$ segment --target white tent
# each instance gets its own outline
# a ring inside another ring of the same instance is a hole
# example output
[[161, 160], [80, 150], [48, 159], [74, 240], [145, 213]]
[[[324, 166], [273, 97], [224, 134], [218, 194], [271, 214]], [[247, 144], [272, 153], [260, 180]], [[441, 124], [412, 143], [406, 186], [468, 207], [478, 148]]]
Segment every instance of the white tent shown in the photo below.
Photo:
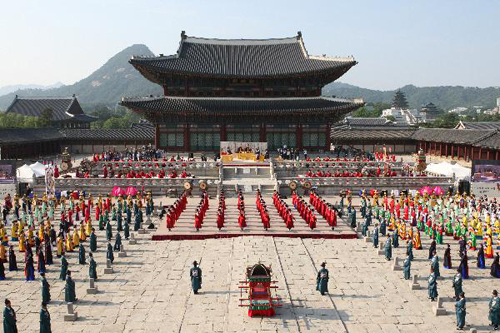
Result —
[[34, 172], [36, 177], [40, 177], [45, 176], [45, 172], [46, 166], [38, 162], [34, 163], [29, 166], [33, 171]]
[[440, 163], [432, 163], [428, 165], [426, 171], [427, 171], [450, 177], [454, 175], [457, 180], [465, 179], [466, 180], [470, 180], [471, 174], [471, 169], [462, 166], [458, 164], [453, 164], [446, 162], [442, 162]]
[[20, 182], [32, 182], [35, 176], [35, 174], [31, 167], [26, 164], [23, 165], [16, 170], [17, 180]]

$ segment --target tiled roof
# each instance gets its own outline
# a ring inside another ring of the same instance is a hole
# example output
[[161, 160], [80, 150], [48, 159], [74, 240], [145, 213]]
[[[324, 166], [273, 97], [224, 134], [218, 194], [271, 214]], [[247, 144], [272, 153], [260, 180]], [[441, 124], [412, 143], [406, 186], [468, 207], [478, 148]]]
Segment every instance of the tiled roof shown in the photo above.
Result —
[[407, 128], [409, 129], [394, 127], [368, 127], [362, 128], [356, 128], [336, 127], [332, 128], [331, 133], [331, 138], [333, 142], [338, 141], [369, 140], [397, 140], [412, 139], [412, 136], [416, 129]]
[[457, 126], [457, 128], [462, 128], [468, 129], [487, 130], [491, 130], [500, 129], [500, 122], [469, 122], [461, 121]]
[[76, 97], [61, 98], [41, 97], [18, 97], [17, 95], [6, 111], [21, 114], [27, 116], [40, 117], [42, 111], [49, 108], [52, 109], [54, 121], [61, 121], [71, 119], [73, 118], [80, 121], [93, 121], [97, 119], [94, 117], [85, 115]]
[[475, 143], [475, 147], [476, 146], [484, 148], [496, 149], [500, 149], [500, 130], [497, 130], [489, 136]]
[[121, 105], [138, 111], [155, 112], [161, 112], [175, 114], [183, 114], [190, 113], [194, 114], [225, 115], [284, 115], [293, 113], [299, 115], [324, 114], [333, 113], [337, 114], [342, 113], [346, 113], [360, 107], [365, 103], [361, 101], [317, 97], [297, 98], [201, 98], [171, 97], [163, 96], [165, 97], [147, 98], [142, 98], [136, 99], [132, 98], [122, 99]]
[[204, 75], [226, 77], [250, 77], [254, 78], [284, 76], [292, 74], [301, 74], [305, 75], [328, 71], [337, 72], [339, 77], [357, 63], [352, 57], [342, 58], [309, 56], [306, 50], [300, 33], [295, 37], [275, 39], [256, 40], [235, 39], [237, 40], [199, 38], [186, 36], [183, 31], [179, 48], [176, 55], [153, 57], [146, 57], [134, 56], [129, 62], [140, 71], [140, 68], [154, 72], [185, 74], [194, 73]]
[[49, 141], [63, 139], [64, 137], [57, 129], [53, 128], [31, 128], [33, 129], [16, 128], [2, 129], [0, 131], [0, 144], [21, 144], [34, 142]]
[[145, 129], [61, 129], [61, 131], [64, 135], [67, 140], [97, 140], [95, 141], [104, 140], [119, 141], [128, 140], [149, 141], [153, 142], [155, 135], [155, 131], [152, 126], [149, 130]]
[[413, 136], [413, 139], [420, 141], [437, 142], [447, 143], [468, 144], [474, 144], [492, 135], [492, 132], [487, 130], [450, 129], [436, 128], [421, 128], [416, 131]]

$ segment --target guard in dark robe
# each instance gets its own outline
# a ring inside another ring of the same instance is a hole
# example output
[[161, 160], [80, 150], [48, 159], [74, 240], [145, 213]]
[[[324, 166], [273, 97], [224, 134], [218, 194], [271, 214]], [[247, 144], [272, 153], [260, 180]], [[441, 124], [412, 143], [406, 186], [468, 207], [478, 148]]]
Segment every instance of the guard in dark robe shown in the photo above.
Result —
[[197, 261], [193, 261], [193, 266], [190, 270], [190, 275], [191, 283], [194, 294], [198, 294], [198, 290], [201, 289], [202, 285], [202, 271], [198, 266], [198, 265]]
[[16, 314], [14, 310], [11, 306], [11, 304], [10, 300], [6, 299], [5, 300], [5, 307], [3, 313], [3, 332], [6, 333], [16, 333], [18, 332], [17, 327], [17, 323]]
[[40, 274], [41, 288], [42, 302], [47, 303], [49, 303], [51, 299], [50, 290], [50, 286], [45, 276], [45, 272]]
[[469, 279], [468, 258], [466, 250], [462, 255], [461, 261], [459, 267], [463, 279]]
[[457, 301], [455, 305], [456, 311], [457, 329], [462, 331], [465, 325], [466, 309], [466, 302], [465, 295], [462, 291], [459, 296], [459, 300]]
[[392, 244], [394, 248], [398, 248], [399, 246], [399, 236], [397, 230], [395, 230], [392, 235]]
[[413, 242], [410, 240], [409, 242], [407, 239], [406, 254], [410, 261], [413, 261], [414, 258], [413, 253]]
[[383, 220], [382, 221], [380, 227], [380, 232], [384, 237], [386, 234], [386, 223], [385, 219]]
[[5, 269], [3, 261], [0, 260], [0, 280], [5, 280], [6, 276], [5, 275]]
[[96, 282], [97, 278], [97, 266], [92, 254], [93, 253], [89, 253], [89, 277], [94, 279]]
[[68, 271], [68, 263], [66, 259], [64, 253], [61, 258], [61, 262], [60, 277], [59, 279], [64, 281], [66, 280], [66, 276]]
[[489, 319], [491, 323], [491, 324], [494, 328], [494, 330], [498, 330], [500, 325], [500, 297], [499, 299], [497, 290], [493, 290], [492, 294], [492, 298], [490, 299], [489, 306]]
[[37, 267], [37, 271], [40, 273], [45, 273], [46, 270], [45, 265], [45, 260], [42, 249], [40, 247], [38, 252]]
[[436, 241], [434, 240], [433, 239], [429, 248], [428, 257], [429, 260], [431, 260], [434, 255], [434, 252], [436, 252]]
[[121, 247], [121, 236], [119, 232], [118, 231], [115, 237], [115, 239], [114, 250], [116, 251], [120, 251]]
[[460, 250], [459, 248], [460, 256], [462, 256], [462, 254], [466, 252], [466, 246], [467, 244], [464, 238], [463, 237], [459, 240], [459, 244]]
[[458, 301], [459, 299], [460, 294], [463, 292], [462, 286], [463, 282], [462, 277], [460, 270], [461, 269], [457, 269], [457, 272], [453, 279], [453, 284], [452, 284], [455, 294], [455, 300]]
[[481, 269], [484, 269], [485, 267], [485, 258], [484, 249], [482, 244], [480, 244], [479, 247], [477, 257], [477, 267]]
[[141, 223], [140, 214], [136, 214], [135, 216], [134, 231], [138, 231], [140, 229]]
[[408, 255], [403, 264], [404, 279], [406, 280], [410, 280], [411, 276], [411, 261], [409, 257]]
[[365, 220], [362, 227], [362, 235], [365, 237], [367, 233], [369, 224], [368, 221], [368, 219], [365, 219]]
[[112, 264], [114, 260], [113, 248], [111, 244], [112, 243], [108, 243], [107, 248], [107, 252], [106, 256], [111, 262]]
[[376, 224], [374, 229], [373, 240], [373, 244], [374, 248], [378, 248], [379, 236], [379, 232], [378, 225]]
[[446, 269], [450, 269], [452, 268], [451, 253], [450, 245], [448, 244], [447, 243], [447, 248], [445, 249], [443, 261], [443, 267]]
[[86, 256], [85, 249], [82, 243], [80, 243], [79, 246], [79, 264], [81, 265], [85, 265], [86, 263]]
[[126, 240], [128, 240], [130, 236], [130, 228], [129, 224], [125, 224], [124, 231], [124, 236]]
[[321, 295], [325, 295], [326, 291], [327, 293], [328, 291], [329, 271], [326, 268], [326, 264], [324, 261], [321, 265], [322, 268], [318, 271], [317, 279], [316, 284], [316, 290], [320, 291]]
[[65, 290], [65, 302], [70, 302], [74, 303], [77, 299], [76, 297], [75, 284], [71, 276], [71, 271], [68, 270], [67, 272]]
[[112, 238], [112, 227], [110, 222], [109, 221], [106, 225], [106, 237], [109, 242]]
[[494, 258], [493, 262], [491, 266], [490, 273], [491, 276], [496, 278], [500, 278], [500, 258], [498, 253], [497, 253]]
[[25, 277], [27, 281], [32, 281], [35, 279], [34, 274], [34, 266], [33, 257], [31, 252], [27, 250], [25, 253]]
[[437, 284], [437, 278], [431, 267], [431, 272], [429, 277], [428, 280], [428, 296], [431, 301], [436, 301], [434, 300], [438, 297]]
[[45, 250], [45, 261], [46, 265], [52, 265], [53, 263], [52, 247], [50, 242], [48, 238], [47, 239], [44, 244]]
[[42, 303], [40, 313], [40, 333], [51, 333], [51, 318], [47, 308], [47, 303], [43, 302]]
[[92, 252], [96, 252], [97, 250], [97, 238], [95, 233], [95, 229], [93, 227], [92, 230], [90, 237], [90, 251]]
[[385, 257], [387, 261], [390, 261], [392, 257], [392, 249], [390, 235], [388, 233], [387, 237], [387, 240], [386, 240], [384, 249]]
[[9, 249], [9, 271], [16, 271], [18, 270], [16, 257], [15, 252], [12, 245], [11, 245]]
[[436, 252], [435, 251], [431, 261], [431, 266], [436, 276], [436, 278], [439, 278], [440, 276], [439, 264], [439, 260]]
[[117, 216], [117, 229], [119, 232], [123, 231], [122, 220], [122, 215], [120, 211]]

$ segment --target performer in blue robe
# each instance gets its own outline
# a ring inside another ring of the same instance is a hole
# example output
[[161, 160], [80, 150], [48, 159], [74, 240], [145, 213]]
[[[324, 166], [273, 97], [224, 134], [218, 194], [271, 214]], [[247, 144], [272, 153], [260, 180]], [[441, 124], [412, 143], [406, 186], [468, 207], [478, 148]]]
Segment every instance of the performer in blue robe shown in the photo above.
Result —
[[95, 229], [93, 227], [92, 230], [90, 237], [90, 251], [92, 252], [96, 252], [97, 250], [97, 238], [95, 233]]
[[489, 319], [491, 323], [491, 324], [494, 328], [494, 330], [498, 330], [498, 329], [500, 325], [500, 297], [499, 299], [497, 290], [493, 290], [492, 294], [492, 298], [490, 299], [489, 306]]
[[86, 256], [85, 249], [82, 243], [80, 243], [79, 246], [79, 264], [84, 265], [86, 264]]
[[110, 222], [109, 221], [106, 225], [106, 237], [109, 242], [112, 238], [112, 227]]
[[16, 271], [18, 270], [16, 257], [15, 252], [12, 245], [11, 245], [9, 249], [9, 271]]
[[373, 246], [376, 248], [378, 248], [379, 237], [379, 233], [378, 224], [375, 224], [374, 232], [373, 237]]
[[453, 283], [452, 285], [454, 290], [455, 296], [455, 300], [458, 301], [459, 299], [460, 294], [463, 292], [462, 286], [463, 282], [462, 277], [460, 270], [461, 269], [457, 269], [457, 272], [453, 279]]
[[3, 332], [6, 333], [16, 333], [18, 332], [17, 327], [17, 323], [16, 314], [14, 310], [11, 306], [11, 304], [10, 300], [6, 299], [5, 300], [5, 307], [3, 313]]
[[404, 262], [403, 265], [404, 279], [406, 280], [410, 280], [411, 278], [411, 261], [409, 257], [407, 257]]
[[380, 229], [380, 233], [384, 236], [386, 235], [386, 222], [384, 218], [381, 223]]
[[66, 276], [68, 271], [68, 263], [65, 257], [64, 252], [61, 258], [61, 264], [60, 275], [59, 279], [64, 281], [66, 280]]
[[71, 276], [71, 271], [68, 270], [67, 272], [65, 290], [65, 302], [70, 302], [74, 303], [77, 299], [76, 297], [75, 284]]
[[430, 301], [435, 301], [438, 295], [437, 286], [437, 278], [431, 267], [431, 273], [428, 279], [428, 297], [432, 300]]
[[191, 283], [194, 294], [198, 294], [198, 290], [201, 289], [202, 285], [202, 271], [198, 266], [198, 265], [197, 261], [193, 261], [193, 266], [190, 270], [190, 275]]
[[431, 266], [436, 276], [436, 278], [440, 277], [439, 264], [439, 260], [436, 252], [434, 252], [434, 256], [432, 258], [431, 262]]
[[399, 246], [399, 236], [397, 230], [395, 230], [392, 235], [392, 244], [394, 248], [398, 248]]
[[89, 277], [95, 279], [93, 280], [97, 280], [97, 269], [96, 271], [97, 266], [92, 254], [93, 253], [89, 253]]
[[326, 264], [324, 261], [321, 265], [322, 268], [318, 271], [316, 285], [316, 290], [320, 291], [321, 295], [325, 295], [328, 291], [329, 272], [326, 268]]
[[466, 311], [466, 303], [465, 294], [462, 292], [459, 296], [459, 300], [457, 301], [455, 305], [456, 311], [457, 329], [462, 331], [465, 325]]
[[119, 232], [118, 231], [115, 237], [115, 239], [114, 250], [116, 251], [120, 251], [121, 247], [121, 236]]
[[485, 267], [485, 258], [484, 249], [482, 244], [480, 244], [479, 247], [477, 257], [477, 267], [481, 269], [484, 269]]
[[141, 225], [141, 223], [140, 214], [136, 214], [135, 216], [134, 231], [138, 231], [140, 229]]
[[40, 333], [51, 333], [51, 321], [50, 314], [48, 311], [47, 307], [47, 303], [43, 302], [42, 303], [42, 304], [40, 312]]
[[411, 262], [412, 260], [413, 262], [413, 242], [408, 240], [407, 241], [406, 254]]
[[126, 240], [128, 240], [130, 235], [130, 227], [128, 223], [126, 223], [124, 229], [124, 236]]
[[42, 302], [47, 303], [49, 303], [51, 299], [50, 290], [50, 286], [46, 278], [44, 273], [41, 273], [40, 276], [41, 286]]
[[123, 231], [122, 220], [122, 215], [120, 211], [117, 215], [117, 229], [119, 232]]
[[109, 243], [108, 242], [107, 249], [107, 253], [106, 257], [111, 261], [112, 264], [114, 260], [113, 248], [111, 244]]

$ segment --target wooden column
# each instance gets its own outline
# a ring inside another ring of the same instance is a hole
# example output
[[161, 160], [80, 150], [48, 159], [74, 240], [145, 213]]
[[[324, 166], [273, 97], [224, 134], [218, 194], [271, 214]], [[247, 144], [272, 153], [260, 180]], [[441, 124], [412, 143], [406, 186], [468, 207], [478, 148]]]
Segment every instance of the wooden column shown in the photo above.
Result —
[[330, 123], [327, 123], [325, 136], [326, 140], [325, 145], [325, 151], [330, 151], [331, 139], [330, 134], [331, 130], [331, 126]]
[[296, 147], [299, 149], [303, 149], [302, 141], [303, 135], [303, 129], [302, 124], [297, 124], [296, 137]]
[[221, 124], [220, 127], [220, 141], [227, 141], [227, 135], [226, 124]]
[[261, 122], [259, 130], [259, 138], [260, 142], [266, 142], [266, 124], [262, 124]]
[[155, 127], [155, 138], [154, 140], [155, 148], [160, 148], [160, 133], [159, 124], [156, 124]]
[[190, 151], [190, 139], [189, 124], [185, 124], [184, 129], [184, 151], [186, 152]]

